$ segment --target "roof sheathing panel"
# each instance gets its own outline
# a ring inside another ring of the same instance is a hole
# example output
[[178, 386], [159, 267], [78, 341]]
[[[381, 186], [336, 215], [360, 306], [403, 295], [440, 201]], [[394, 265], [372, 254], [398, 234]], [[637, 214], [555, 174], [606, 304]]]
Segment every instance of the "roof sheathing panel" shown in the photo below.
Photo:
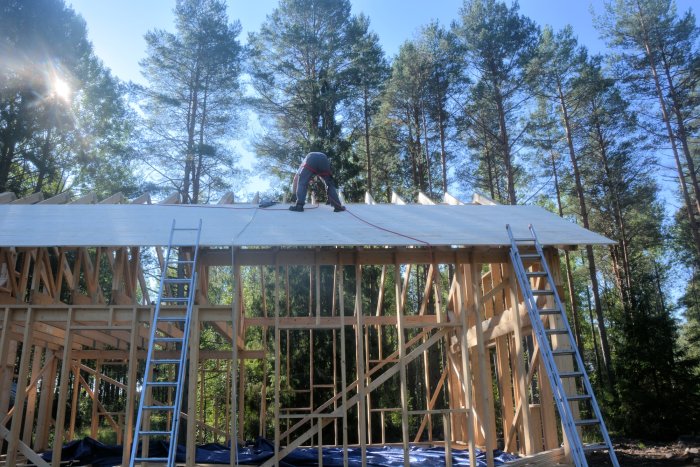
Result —
[[542, 244], [564, 246], [614, 243], [609, 239], [580, 227], [537, 206], [432, 205], [350, 204], [347, 212], [335, 213], [330, 206], [308, 206], [304, 213], [290, 212], [285, 204], [263, 209], [251, 204], [228, 205], [0, 205], [0, 246], [28, 247], [33, 246], [147, 246], [167, 244], [171, 224], [174, 218], [181, 227], [194, 227], [201, 218], [203, 225], [200, 244], [204, 246], [259, 246], [276, 247], [357, 246], [509, 246], [505, 225], [510, 223], [516, 236], [526, 236], [528, 225], [533, 223]]

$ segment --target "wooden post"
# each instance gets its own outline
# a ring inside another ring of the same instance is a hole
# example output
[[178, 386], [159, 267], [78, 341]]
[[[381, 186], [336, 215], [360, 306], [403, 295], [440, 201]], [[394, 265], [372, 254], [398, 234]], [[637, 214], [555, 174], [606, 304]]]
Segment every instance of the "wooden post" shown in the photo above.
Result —
[[470, 269], [471, 282], [467, 284], [467, 288], [471, 285], [471, 294], [473, 298], [473, 311], [475, 318], [476, 349], [478, 357], [478, 368], [477, 389], [479, 393], [478, 397], [482, 410], [480, 423], [484, 430], [487, 461], [488, 467], [493, 467], [493, 451], [496, 447], [495, 415], [493, 411], [493, 392], [490, 366], [490, 362], [485, 345], [482, 326], [483, 316], [483, 299], [482, 295], [479, 265], [472, 261]]
[[[495, 339], [496, 343], [497, 366], [498, 380], [500, 385], [499, 392], [501, 400], [503, 427], [508, 427], [512, 424], [514, 416], [513, 383], [509, 355], [509, 336], [505, 335]], [[504, 279], [502, 265], [498, 263], [496, 264], [491, 264], [492, 287], [503, 284]], [[498, 317], [504, 313], [505, 301], [504, 292], [499, 292], [493, 300], [493, 314]], [[504, 446], [508, 446], [510, 439], [505, 439], [508, 429], [504, 429]]]
[[520, 400], [522, 415], [522, 431], [525, 439], [520, 441], [524, 446], [526, 455], [535, 453], [533, 443], [528, 388], [526, 381], [526, 372], [524, 364], [524, 357], [522, 326], [520, 317], [517, 287], [514, 267], [511, 264], [508, 269], [511, 310], [514, 324], [515, 364], [514, 368], [515, 372], [517, 394]]
[[[10, 391], [10, 387], [12, 383], [12, 376], [14, 372], [15, 358], [15, 352], [9, 352], [16, 344], [14, 340], [12, 347], [10, 344], [10, 332], [12, 309], [8, 307], [4, 308], [3, 325], [0, 335], [0, 415], [4, 416], [8, 411]], [[0, 452], [2, 451], [4, 439], [0, 436]]]
[[6, 465], [11, 466], [15, 465], [16, 463], [20, 439], [20, 431], [24, 418], [24, 405], [26, 397], [26, 387], [30, 364], [33, 335], [33, 308], [29, 307], [27, 311], [23, 336], [21, 357], [16, 389], [15, 400], [14, 406], [16, 409], [13, 416], [10, 431], [6, 461]]
[[273, 355], [275, 355], [274, 362], [274, 417], [275, 421], [274, 426], [274, 452], [275, 466], [279, 466], [279, 462], [280, 432], [280, 372], [280, 358], [278, 357], [280, 349], [280, 307], [279, 266], [275, 260], [275, 288], [274, 295], [274, 319], [275, 317], [274, 331], [275, 339], [274, 337]]
[[[195, 465], [196, 443], [197, 411], [197, 384], [199, 364], [200, 336], [199, 306], [195, 306], [192, 311], [189, 341], [189, 378], [187, 415], [188, 413], [186, 432], [186, 465], [190, 467]], [[232, 440], [231, 447], [233, 458], [233, 450], [236, 446], [235, 440]], [[236, 337], [234, 332], [234, 344], [235, 346]], [[181, 411], [181, 408], [176, 409]]]
[[52, 453], [52, 467], [59, 467], [60, 464], [61, 452], [64, 440], [64, 428], [68, 394], [68, 387], [69, 375], [71, 371], [72, 332], [73, 308], [69, 308], [67, 318], [63, 348], [63, 355], [61, 369], [59, 388], [59, 397], [55, 428], [54, 443]]
[[443, 424], [445, 444], [444, 443], [445, 453], [445, 463], [446, 467], [452, 467], [452, 452], [451, 429], [451, 424], [450, 419], [452, 414], [448, 412], [443, 414]]
[[342, 413], [342, 432], [343, 460], [344, 466], [348, 466], [348, 440], [347, 399], [347, 375], [346, 352], [346, 338], [344, 296], [344, 270], [342, 262], [339, 262], [338, 267], [339, 271], [338, 278], [339, 310], [341, 327], [340, 331], [341, 361], [341, 398], [343, 410]]
[[97, 397], [99, 393], [100, 381], [100, 377], [102, 370], [102, 360], [97, 360], [96, 365], [96, 372], [93, 378], [94, 384], [93, 389], [93, 393], [96, 396], [92, 399], [91, 418], [91, 436], [93, 439], [97, 439], [97, 436], [99, 424], [99, 414], [97, 408]]
[[[37, 387], [35, 384], [29, 391], [27, 398], [27, 408], [24, 425], [24, 430], [22, 438], [23, 442], [29, 446], [32, 444], [32, 437], [34, 426], [34, 420], [36, 409]], [[43, 348], [36, 345], [34, 346], [31, 373], [31, 379], [38, 378], [41, 370], [41, 359]], [[44, 380], [42, 376], [42, 386]]]
[[[260, 413], [259, 417], [260, 421], [259, 436], [263, 437], [266, 435], [267, 395], [267, 359], [264, 357], [261, 361], [262, 380], [261, 393], [261, 400]], [[263, 317], [268, 318], [266, 294], [266, 288], [264, 272], [264, 267], [260, 266], [260, 272], [261, 294]], [[261, 345], [264, 353], [267, 349], [267, 340], [268, 326], [266, 325], [262, 327]]]
[[401, 284], [400, 265], [395, 257], [394, 266], [395, 270], [394, 273], [396, 296], [397, 330], [398, 336], [400, 375], [401, 408], [402, 424], [402, 439], [404, 455], [404, 467], [410, 467], [409, 444], [408, 396], [407, 379], [405, 361], [406, 354], [403, 316], [404, 308], [404, 292]]
[[470, 466], [476, 466], [476, 449], [474, 427], [474, 408], [472, 392], [472, 379], [467, 342], [468, 322], [466, 306], [465, 300], [466, 296], [466, 290], [464, 290], [464, 277], [463, 270], [464, 266], [458, 262], [455, 257], [455, 279], [456, 291], [454, 298], [455, 310], [458, 310], [462, 327], [461, 334], [459, 339], [460, 343], [462, 362], [462, 385], [466, 403], [465, 407], [468, 411], [467, 422], [468, 442], [469, 448]]
[[[423, 369], [424, 383], [426, 390], [425, 397], [426, 407], [427, 411], [431, 410], [431, 385], [429, 369], [430, 369], [429, 348], [423, 354]], [[427, 311], [427, 306], [432, 288], [433, 280], [436, 268], [435, 264], [430, 264], [423, 293], [423, 298], [420, 310], [418, 315], [425, 315]], [[429, 411], [425, 416], [427, 418], [428, 432], [428, 440], [432, 442], [433, 438], [432, 416]], [[419, 268], [416, 268], [416, 275], [418, 273]], [[424, 342], [428, 339], [427, 338], [424, 338]]]
[[125, 410], [126, 414], [126, 418], [123, 443], [122, 459], [122, 463], [128, 465], [130, 458], [132, 442], [139, 442], [133, 439], [135, 420], [134, 413], [137, 394], [136, 390], [137, 382], [138, 356], [138, 343], [140, 336], [139, 330], [140, 326], [137, 309], [132, 307], [131, 332], [129, 354], [127, 388], [127, 398]]
[[362, 304], [362, 274], [361, 265], [356, 260], [355, 265], [355, 283], [356, 287], [355, 294], [356, 339], [357, 356], [356, 360], [357, 364], [358, 396], [358, 404], [359, 442], [361, 450], [362, 460], [362, 466], [366, 467], [367, 431], [366, 408], [366, 389], [365, 364], [363, 330], [364, 328], [362, 316], [363, 315]]
[[241, 284], [240, 279], [240, 266], [236, 258], [237, 249], [233, 247], [231, 249], [233, 291], [232, 316], [232, 356], [231, 389], [231, 450], [230, 465], [233, 467], [237, 465], [237, 450], [239, 435], [237, 427], [238, 421], [236, 412], [237, 404], [237, 372], [239, 364], [238, 357], [238, 337], [241, 332], [239, 328], [240, 322], [240, 305], [239, 288]]
[[33, 446], [35, 451], [38, 452], [45, 450], [48, 446], [48, 439], [52, 416], [52, 410], [58, 361], [53, 351], [47, 348], [45, 352], [45, 360], [46, 364], [50, 365], [42, 382], [38, 412], [35, 441]]

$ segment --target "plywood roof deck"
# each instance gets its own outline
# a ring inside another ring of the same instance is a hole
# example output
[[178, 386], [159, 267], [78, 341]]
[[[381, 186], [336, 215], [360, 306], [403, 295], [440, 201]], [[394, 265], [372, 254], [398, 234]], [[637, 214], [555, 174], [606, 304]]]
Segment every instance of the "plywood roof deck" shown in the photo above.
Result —
[[516, 235], [528, 236], [528, 225], [533, 224], [543, 245], [564, 247], [589, 244], [610, 244], [611, 240], [587, 230], [540, 207], [500, 205], [349, 204], [346, 212], [336, 213], [327, 205], [308, 205], [304, 213], [290, 212], [284, 203], [260, 209], [257, 204], [184, 205], [174, 204], [141, 205], [129, 204], [13, 204], [0, 204], [0, 247], [71, 246], [154, 246], [167, 244], [171, 223], [174, 218], [180, 226], [195, 226], [200, 218], [203, 222], [201, 246], [271, 247], [336, 247], [359, 246], [371, 247], [430, 246], [484, 247], [509, 246], [505, 225], [510, 223]]

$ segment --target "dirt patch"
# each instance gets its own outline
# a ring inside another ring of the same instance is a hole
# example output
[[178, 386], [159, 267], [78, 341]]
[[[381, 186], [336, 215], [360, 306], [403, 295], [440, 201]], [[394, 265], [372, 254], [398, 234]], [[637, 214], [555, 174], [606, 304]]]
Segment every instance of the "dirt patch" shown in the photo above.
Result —
[[[650, 467], [663, 466], [687, 466], [691, 465], [700, 466], [700, 439], [678, 441], [671, 443], [648, 443], [631, 441], [619, 442], [614, 443], [615, 450], [620, 466], [646, 466]], [[607, 453], [593, 453], [589, 458], [589, 466], [608, 466], [612, 465]]]

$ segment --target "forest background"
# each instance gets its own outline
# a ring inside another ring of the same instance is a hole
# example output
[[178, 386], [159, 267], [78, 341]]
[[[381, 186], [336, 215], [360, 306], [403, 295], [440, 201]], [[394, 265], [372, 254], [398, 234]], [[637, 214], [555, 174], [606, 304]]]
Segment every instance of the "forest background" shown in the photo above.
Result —
[[562, 259], [568, 286], [567, 308], [612, 431], [618, 434], [661, 439], [696, 433], [700, 424], [700, 191], [696, 165], [700, 162], [700, 30], [692, 11], [678, 11], [673, 0], [606, 0], [593, 20], [606, 45], [605, 53], [590, 53], [570, 26], [557, 30], [541, 26], [521, 12], [517, 1], [465, 0], [452, 25], [428, 22], [388, 58], [368, 16], [353, 13], [350, 0], [279, 0], [258, 29], [241, 38], [241, 25], [222, 0], [176, 0], [172, 28], [148, 31], [146, 57], [139, 63], [144, 80], [138, 84], [118, 80], [95, 52], [82, 17], [62, 0], [0, 0], [0, 192], [56, 194], [70, 189], [77, 196], [94, 191], [101, 199], [119, 191], [132, 198], [148, 191], [157, 197], [176, 191], [182, 203], [207, 203], [228, 191], [241, 192], [250, 173], [243, 168], [236, 142], [247, 136], [257, 158], [255, 168], [276, 180], [263, 196], [280, 200], [304, 153], [317, 149], [329, 155], [347, 201], [361, 202], [367, 191], [379, 202], [389, 202], [392, 191], [413, 200], [419, 191], [439, 200], [445, 191], [461, 194], [481, 193], [502, 204], [536, 204], [617, 241], [614, 245], [565, 253]]

